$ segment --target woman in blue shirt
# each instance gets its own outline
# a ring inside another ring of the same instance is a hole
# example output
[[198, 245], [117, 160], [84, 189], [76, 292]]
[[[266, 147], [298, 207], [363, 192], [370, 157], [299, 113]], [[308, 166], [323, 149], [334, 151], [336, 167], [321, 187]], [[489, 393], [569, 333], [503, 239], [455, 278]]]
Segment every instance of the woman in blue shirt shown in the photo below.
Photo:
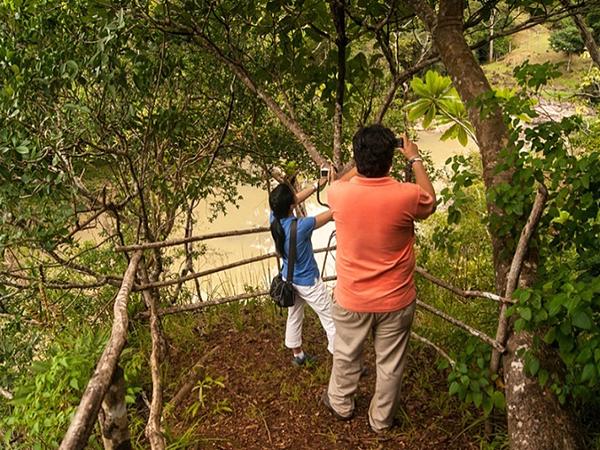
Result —
[[[292, 363], [299, 366], [309, 362], [314, 362], [314, 358], [303, 351], [302, 346], [302, 328], [305, 303], [309, 304], [317, 314], [326, 333], [328, 341], [328, 351], [333, 354], [333, 345], [335, 333], [335, 326], [332, 319], [331, 310], [331, 302], [326, 287], [321, 278], [314, 255], [311, 241], [312, 231], [332, 220], [332, 214], [329, 210], [312, 217], [304, 217], [298, 218], [297, 229], [297, 241], [296, 260], [294, 266], [293, 284], [296, 292], [294, 305], [288, 309], [285, 337], [285, 345], [293, 351], [293, 358]], [[287, 258], [289, 247], [289, 239], [294, 207], [304, 201], [317, 190], [317, 183], [295, 195], [289, 185], [282, 183], [271, 192], [269, 197], [271, 230], [277, 252], [283, 258], [282, 274], [285, 278], [287, 271]], [[324, 185], [327, 180], [323, 178], [320, 182]]]

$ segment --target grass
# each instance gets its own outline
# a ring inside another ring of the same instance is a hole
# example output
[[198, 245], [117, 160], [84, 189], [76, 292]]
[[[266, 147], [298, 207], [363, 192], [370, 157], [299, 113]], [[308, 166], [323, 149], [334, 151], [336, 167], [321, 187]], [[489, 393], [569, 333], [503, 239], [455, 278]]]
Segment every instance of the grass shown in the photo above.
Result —
[[516, 84], [512, 74], [513, 69], [527, 60], [532, 64], [539, 64], [547, 62], [558, 64], [562, 75], [549, 83], [542, 93], [543, 97], [553, 100], [572, 100], [572, 94], [577, 91], [585, 75], [589, 71], [590, 61], [576, 55], [572, 56], [571, 70], [567, 72], [567, 64], [568, 58], [566, 54], [552, 50], [549, 43], [550, 30], [544, 25], [537, 26], [520, 32], [512, 36], [512, 51], [501, 59], [492, 63], [482, 66], [491, 83], [497, 87], [512, 87]]

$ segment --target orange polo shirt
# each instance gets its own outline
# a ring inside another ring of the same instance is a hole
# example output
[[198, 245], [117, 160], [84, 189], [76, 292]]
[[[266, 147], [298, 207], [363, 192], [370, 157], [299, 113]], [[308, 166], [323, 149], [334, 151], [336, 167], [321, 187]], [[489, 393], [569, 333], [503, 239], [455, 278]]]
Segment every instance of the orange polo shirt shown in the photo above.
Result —
[[331, 186], [328, 193], [328, 200], [336, 226], [337, 253], [336, 258], [337, 284], [335, 290], [335, 301], [347, 310], [358, 312], [390, 312], [404, 308], [415, 300], [416, 292], [413, 278], [415, 265], [414, 242], [414, 220], [426, 217], [433, 201], [431, 196], [414, 183], [401, 183], [389, 177], [373, 178], [355, 176], [349, 181], [338, 181]]

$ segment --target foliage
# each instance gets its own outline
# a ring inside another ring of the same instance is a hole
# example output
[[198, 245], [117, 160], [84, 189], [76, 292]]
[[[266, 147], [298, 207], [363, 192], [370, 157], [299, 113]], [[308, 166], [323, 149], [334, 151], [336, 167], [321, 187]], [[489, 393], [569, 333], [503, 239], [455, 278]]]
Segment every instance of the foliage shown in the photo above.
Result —
[[32, 363], [27, 372], [21, 378], [14, 393], [14, 399], [10, 402], [11, 412], [0, 419], [0, 426], [3, 431], [4, 444], [8, 446], [11, 442], [16, 441], [25, 448], [38, 448], [57, 447], [63, 436], [104, 345], [108, 335], [105, 331], [96, 332], [85, 328], [81, 330], [70, 330], [58, 335], [53, 343], [48, 348], [43, 358]]
[[600, 100], [600, 69], [594, 65], [590, 70], [584, 77], [582, 81], [581, 88], [583, 94], [587, 94], [591, 102], [596, 103]]
[[[204, 378], [198, 381], [192, 392], [197, 394], [197, 400], [195, 401], [187, 408], [186, 413], [190, 414], [193, 417], [197, 416], [200, 410], [205, 410], [207, 406], [208, 392], [215, 387], [221, 389], [225, 387], [222, 377], [214, 378], [207, 374]], [[232, 410], [227, 399], [223, 399], [215, 403], [209, 413], [218, 414], [231, 413]]]
[[570, 18], [560, 22], [560, 27], [552, 31], [550, 37], [550, 44], [551, 48], [558, 52], [563, 52], [567, 54], [580, 54], [585, 50], [585, 46], [578, 29]]
[[591, 7], [588, 13], [585, 18], [587, 25], [591, 28], [594, 38], [596, 42], [600, 42], [600, 7], [596, 5], [590, 5]]
[[[543, 183], [549, 191], [545, 212], [538, 227], [538, 239], [534, 244], [539, 257], [538, 280], [531, 288], [518, 290], [515, 295], [519, 302], [510, 312], [517, 315], [515, 329], [543, 330], [543, 341], [556, 349], [564, 365], [564, 373], [556, 368], [542, 367], [534, 352], [526, 356], [527, 368], [532, 375], [537, 375], [542, 385], [549, 384], [563, 403], [572, 395], [582, 397], [596, 395], [599, 385], [598, 366], [600, 355], [600, 330], [597, 325], [600, 308], [600, 262], [598, 258], [600, 225], [600, 153], [597, 146], [598, 135], [590, 134], [584, 139], [579, 138], [580, 147], [570, 144], [569, 137], [581, 133], [583, 122], [577, 116], [525, 126], [516, 116], [514, 108], [527, 102], [528, 91], [525, 86], [510, 100], [503, 103], [511, 129], [511, 147], [518, 151], [505, 152], [499, 170], [513, 170], [512, 182], [501, 185], [490, 193], [492, 200], [506, 212], [503, 218], [496, 217], [494, 222], [507, 235], [516, 236], [532, 203], [532, 198], [538, 183]], [[544, 71], [539, 66], [524, 65], [516, 70], [530, 75], [519, 77], [523, 81]], [[538, 114], [530, 110], [529, 114], [534, 117]], [[542, 345], [541, 339], [536, 337], [537, 344]]]
[[[494, 283], [491, 242], [485, 224], [485, 196], [481, 173], [481, 162], [476, 155], [455, 155], [445, 163], [449, 175], [448, 186], [441, 191], [441, 203], [436, 215], [423, 224], [424, 229], [420, 231], [418, 264], [450, 284], [464, 288], [493, 291]], [[504, 395], [496, 389], [496, 377], [490, 375], [488, 367], [491, 354], [491, 347], [440, 320], [429, 318], [419, 318], [417, 332], [427, 335], [435, 342], [445, 342], [445, 347], [456, 361], [448, 376], [449, 393], [467, 404], [472, 404], [488, 415], [495, 404], [499, 408]], [[445, 311], [451, 315], [487, 333], [493, 333], [496, 325], [497, 305], [491, 302], [472, 300], [462, 302], [455, 295], [417, 279], [419, 296], [423, 300]], [[439, 368], [448, 368], [447, 362], [443, 359]]]
[[445, 140], [455, 137], [463, 146], [467, 145], [469, 136], [474, 137], [471, 126], [468, 121], [466, 109], [461, 100], [449, 77], [441, 75], [435, 71], [429, 70], [423, 79], [416, 77], [411, 81], [411, 87], [414, 93], [418, 96], [417, 100], [407, 106], [409, 109], [408, 118], [412, 121], [423, 118], [423, 127], [428, 128], [435, 119], [441, 124], [453, 123], [444, 133], [440, 139]]
[[[489, 346], [482, 343], [476, 338], [471, 337], [464, 350], [460, 352], [457, 363], [452, 369], [448, 377], [450, 395], [457, 395], [460, 400], [468, 405], [472, 403], [476, 408], [481, 408], [487, 417], [494, 408], [503, 411], [505, 407], [504, 393], [498, 389], [498, 375], [493, 373], [490, 377], [488, 368], [491, 354]], [[445, 361], [440, 367], [444, 368], [449, 365]]]
[[[501, 60], [504, 56], [508, 54], [511, 44], [511, 38], [507, 36], [501, 36], [503, 37], [498, 37], [493, 40], [493, 44], [494, 60]], [[481, 64], [489, 62], [488, 60], [489, 56], [489, 45], [485, 45], [480, 47], [474, 52], [477, 59]], [[484, 30], [472, 34], [472, 40], [476, 42], [487, 37], [489, 31]]]
[[[541, 384], [550, 386], [562, 402], [573, 396], [584, 398], [597, 395], [600, 382], [600, 329], [597, 325], [600, 313], [600, 265], [599, 260], [600, 208], [600, 155], [598, 144], [597, 124], [582, 134], [583, 123], [579, 117], [568, 117], [559, 121], [533, 122], [537, 117], [530, 91], [536, 92], [558, 72], [551, 65], [531, 65], [526, 63], [516, 68], [514, 74], [521, 87], [518, 91], [498, 91], [479, 101], [483, 111], [500, 106], [504, 112], [511, 139], [508, 148], [502, 153], [498, 171], [509, 171], [512, 175], [511, 183], [503, 183], [488, 191], [488, 197], [504, 214], [488, 217], [490, 227], [507, 241], [505, 251], [510, 254], [531, 207], [538, 183], [544, 183], [549, 193], [546, 209], [538, 229], [538, 239], [532, 244], [539, 255], [538, 281], [531, 288], [519, 290], [514, 294], [519, 303], [508, 312], [517, 315], [515, 329], [543, 330], [543, 340], [537, 335], [535, 344], [555, 346], [564, 365], [562, 369], [542, 366], [536, 354], [538, 347], [525, 355], [526, 367], [530, 374], [538, 376]], [[461, 212], [470, 203], [464, 199], [464, 188], [476, 181], [476, 174], [464, 165], [466, 158], [458, 157], [451, 161], [454, 169], [453, 184], [442, 192], [444, 202], [456, 198], [448, 209], [448, 222], [458, 224], [461, 220]], [[474, 396], [477, 386], [470, 390], [471, 377], [469, 367], [479, 367], [484, 354], [471, 347], [470, 352], [457, 359], [457, 367], [451, 376], [453, 391], [464, 399], [483, 404], [484, 396]], [[568, 138], [573, 135], [577, 136], [570, 145]]]

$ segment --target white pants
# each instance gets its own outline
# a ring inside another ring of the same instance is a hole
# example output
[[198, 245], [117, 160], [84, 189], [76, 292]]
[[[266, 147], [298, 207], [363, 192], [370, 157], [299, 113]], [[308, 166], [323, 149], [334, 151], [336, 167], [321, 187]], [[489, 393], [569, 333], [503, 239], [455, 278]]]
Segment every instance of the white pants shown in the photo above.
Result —
[[285, 346], [292, 349], [302, 346], [302, 327], [304, 316], [304, 307], [306, 303], [316, 312], [325, 331], [327, 336], [328, 344], [327, 350], [333, 354], [334, 346], [335, 326], [332, 318], [331, 305], [331, 301], [324, 283], [319, 277], [313, 286], [303, 286], [294, 284], [296, 291], [296, 295], [294, 305], [288, 309], [288, 314], [286, 323], [285, 342]]

